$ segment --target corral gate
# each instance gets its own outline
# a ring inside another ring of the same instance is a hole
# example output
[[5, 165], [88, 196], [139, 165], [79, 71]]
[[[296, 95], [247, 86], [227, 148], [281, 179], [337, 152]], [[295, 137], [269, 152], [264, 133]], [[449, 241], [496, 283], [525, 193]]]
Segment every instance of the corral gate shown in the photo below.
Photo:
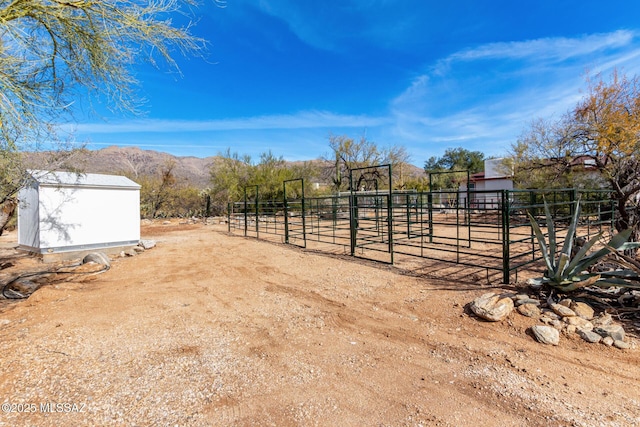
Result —
[[333, 253], [337, 251], [354, 256], [393, 264], [400, 257], [411, 257], [457, 264], [501, 273], [503, 282], [508, 283], [513, 272], [540, 259], [540, 255], [527, 214], [531, 213], [544, 230], [544, 201], [548, 203], [555, 220], [560, 240], [578, 198], [581, 202], [580, 234], [588, 238], [600, 231], [613, 231], [616, 211], [609, 192], [605, 190], [509, 190], [446, 192], [391, 191], [390, 166], [380, 166], [372, 168], [354, 169], [350, 177], [351, 188], [347, 194], [305, 198], [303, 191], [304, 183], [301, 179], [284, 182], [284, 197], [280, 200], [260, 200], [258, 187], [246, 187], [244, 201], [229, 204], [229, 231], [242, 231], [244, 235]]
[[383, 256], [382, 260], [393, 263], [393, 227], [391, 202], [392, 188], [391, 165], [376, 166], [350, 169], [350, 234], [351, 256], [367, 257], [364, 255], [372, 251], [389, 255]]

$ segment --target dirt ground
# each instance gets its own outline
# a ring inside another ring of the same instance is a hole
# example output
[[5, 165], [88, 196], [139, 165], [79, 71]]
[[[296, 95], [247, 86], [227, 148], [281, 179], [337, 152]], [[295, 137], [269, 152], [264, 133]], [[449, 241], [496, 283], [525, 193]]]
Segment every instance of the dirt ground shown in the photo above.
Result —
[[[64, 282], [39, 288], [29, 299], [0, 306], [0, 426], [468, 426], [640, 426], [640, 351], [637, 338], [631, 338], [632, 349], [624, 350], [584, 342], [576, 336], [563, 336], [558, 347], [539, 344], [525, 331], [536, 321], [513, 312], [505, 322], [485, 323], [467, 313], [465, 305], [483, 293], [512, 287], [493, 287], [460, 270], [434, 265], [429, 276], [412, 274], [406, 269], [228, 235], [223, 225], [159, 223], [143, 226], [142, 237], [157, 240], [157, 246], [135, 257], [113, 259], [111, 270], [96, 276], [76, 276]], [[5, 260], [13, 258], [14, 233], [0, 237]], [[15, 258], [13, 268], [40, 268], [34, 258]]]

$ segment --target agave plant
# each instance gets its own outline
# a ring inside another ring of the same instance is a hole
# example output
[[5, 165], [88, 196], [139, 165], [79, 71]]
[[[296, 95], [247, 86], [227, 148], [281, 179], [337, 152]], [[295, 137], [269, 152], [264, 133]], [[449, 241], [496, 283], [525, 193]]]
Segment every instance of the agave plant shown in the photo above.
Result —
[[574, 255], [572, 251], [580, 212], [580, 201], [578, 200], [562, 247], [556, 257], [558, 251], [555, 226], [548, 205], [544, 203], [548, 236], [548, 244], [538, 224], [532, 215], [528, 213], [532, 227], [536, 236], [542, 256], [546, 264], [547, 270], [543, 278], [539, 279], [534, 279], [534, 283], [545, 284], [564, 292], [569, 292], [587, 286], [594, 286], [606, 288], [614, 286], [640, 290], [640, 276], [633, 270], [620, 270], [596, 273], [590, 273], [587, 269], [607, 255], [616, 252], [640, 247], [640, 243], [627, 243], [632, 230], [625, 230], [613, 236], [609, 242], [602, 248], [588, 255], [588, 253], [602, 237], [602, 231], [586, 242]]

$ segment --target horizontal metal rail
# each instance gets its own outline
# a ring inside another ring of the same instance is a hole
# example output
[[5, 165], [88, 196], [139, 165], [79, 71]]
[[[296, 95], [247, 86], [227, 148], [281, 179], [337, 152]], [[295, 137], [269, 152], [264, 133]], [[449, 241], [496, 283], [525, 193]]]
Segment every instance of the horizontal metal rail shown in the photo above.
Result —
[[[285, 233], [290, 244], [301, 244], [322, 251], [348, 253], [361, 257], [384, 261], [382, 254], [398, 255], [440, 261], [502, 272], [504, 283], [509, 282], [512, 274], [523, 267], [540, 264], [541, 255], [537, 246], [528, 214], [534, 217], [546, 233], [545, 202], [553, 216], [560, 247], [579, 194], [581, 199], [580, 232], [589, 238], [599, 232], [613, 229], [616, 212], [608, 192], [566, 189], [553, 191], [487, 191], [412, 193], [393, 193], [390, 198], [388, 192], [318, 197], [310, 197], [286, 201], [249, 201], [230, 203], [229, 208], [229, 231], [285, 244]], [[351, 246], [355, 226], [357, 235], [356, 247]]]

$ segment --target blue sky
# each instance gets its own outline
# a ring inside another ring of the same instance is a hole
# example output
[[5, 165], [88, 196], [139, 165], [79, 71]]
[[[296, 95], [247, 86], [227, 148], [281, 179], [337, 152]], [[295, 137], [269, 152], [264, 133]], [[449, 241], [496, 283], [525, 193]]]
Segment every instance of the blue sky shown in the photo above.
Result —
[[199, 20], [193, 32], [211, 42], [206, 58], [178, 58], [183, 77], [141, 65], [134, 70], [141, 83], [140, 94], [148, 100], [143, 117], [100, 115], [80, 120], [74, 127], [74, 139], [96, 150], [110, 145], [133, 146], [185, 156], [206, 157], [230, 150], [256, 158], [267, 150], [288, 160], [310, 160], [329, 154], [328, 135], [365, 136], [382, 147], [405, 146], [414, 164], [421, 167], [430, 156], [441, 156], [447, 148], [461, 147], [501, 157], [533, 119], [560, 117], [584, 95], [586, 73], [608, 75], [615, 67], [630, 76], [640, 72], [640, 1], [563, 0], [523, 2], [506, 1], [356, 0], [325, 1], [287, 0], [228, 0], [225, 9], [206, 2], [197, 12]]

